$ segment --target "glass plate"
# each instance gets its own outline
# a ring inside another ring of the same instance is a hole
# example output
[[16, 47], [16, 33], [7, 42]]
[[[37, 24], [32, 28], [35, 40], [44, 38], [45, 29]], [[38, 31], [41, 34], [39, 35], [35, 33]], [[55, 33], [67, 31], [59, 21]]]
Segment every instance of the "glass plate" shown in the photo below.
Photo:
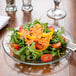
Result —
[[[5, 53], [14, 60], [24, 64], [33, 65], [45, 65], [55, 63], [61, 60], [67, 56], [70, 52], [70, 50], [66, 50], [66, 54], [58, 59], [56, 60], [45, 63], [34, 62], [26, 61], [28, 62], [24, 61], [26, 62], [20, 60], [16, 58], [11, 55], [10, 54], [10, 49], [8, 45], [10, 39], [10, 35], [13, 33], [9, 31], [9, 33], [8, 31], [6, 35], [5, 35], [3, 40], [2, 43]], [[72, 42], [72, 40], [70, 36], [66, 31], [63, 35], [67, 40], [67, 44], [68, 43]], [[55, 30], [59, 30], [58, 29], [60, 30], [60, 28], [55, 26], [54, 25]], [[16, 29], [18, 29], [17, 27]]]

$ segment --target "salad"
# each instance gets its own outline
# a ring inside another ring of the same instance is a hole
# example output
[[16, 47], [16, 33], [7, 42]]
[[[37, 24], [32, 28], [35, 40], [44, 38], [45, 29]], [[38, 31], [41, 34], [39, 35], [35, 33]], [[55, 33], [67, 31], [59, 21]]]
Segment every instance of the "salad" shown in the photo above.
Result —
[[66, 43], [67, 45], [66, 39], [63, 35], [64, 31], [64, 29], [65, 28], [61, 27], [61, 30], [54, 30], [56, 29], [52, 26], [48, 26], [48, 23], [43, 23], [36, 19], [33, 23], [30, 23], [20, 26], [18, 30], [17, 30], [13, 28], [8, 28], [9, 31], [12, 31], [12, 33], [10, 37], [11, 38], [9, 42], [10, 50], [10, 52], [12, 55], [13, 56], [20, 59], [20, 60], [25, 61], [36, 61], [45, 62], [49, 62], [59, 58], [63, 56], [66, 52], [65, 53], [66, 49]]

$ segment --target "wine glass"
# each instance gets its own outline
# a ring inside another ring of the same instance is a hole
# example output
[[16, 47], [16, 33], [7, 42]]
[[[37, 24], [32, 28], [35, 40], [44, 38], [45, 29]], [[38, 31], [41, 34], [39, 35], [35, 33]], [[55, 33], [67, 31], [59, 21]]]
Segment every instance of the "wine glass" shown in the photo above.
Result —
[[53, 9], [48, 10], [47, 15], [49, 17], [57, 20], [60, 19], [64, 18], [66, 16], [66, 12], [63, 10], [59, 8], [59, 3], [60, 5], [61, 0], [54, 0], [55, 6], [55, 8]]

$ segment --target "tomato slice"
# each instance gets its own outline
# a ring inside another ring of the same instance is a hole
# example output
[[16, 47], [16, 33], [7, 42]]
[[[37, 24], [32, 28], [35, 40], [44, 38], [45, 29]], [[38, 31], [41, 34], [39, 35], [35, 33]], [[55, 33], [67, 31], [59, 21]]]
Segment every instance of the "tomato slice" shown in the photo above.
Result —
[[43, 49], [43, 46], [41, 44], [37, 43], [35, 43], [35, 47], [38, 49]]
[[54, 27], [52, 26], [48, 26], [49, 29], [54, 29]]
[[52, 47], [55, 48], [55, 49], [60, 47], [61, 46], [61, 42], [60, 42], [53, 44]]
[[66, 41], [65, 37], [64, 36], [60, 36], [62, 37], [64, 42]]
[[13, 46], [15, 50], [19, 50], [20, 46], [18, 44], [12, 43], [12, 48]]
[[20, 26], [19, 30], [20, 32], [22, 28], [23, 26], [24, 25]]
[[52, 61], [52, 55], [50, 54], [45, 54], [41, 56], [41, 59], [43, 62], [47, 62]]

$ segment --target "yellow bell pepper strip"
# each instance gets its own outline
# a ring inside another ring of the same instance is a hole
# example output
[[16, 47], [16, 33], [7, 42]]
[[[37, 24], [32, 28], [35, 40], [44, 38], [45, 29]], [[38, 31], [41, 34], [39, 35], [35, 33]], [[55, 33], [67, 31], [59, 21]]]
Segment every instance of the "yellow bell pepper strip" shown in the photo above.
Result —
[[51, 37], [53, 35], [54, 31], [54, 29], [48, 29], [52, 32], [46, 33], [42, 33], [42, 37], [45, 37], [50, 36]]
[[49, 39], [51, 39], [54, 32], [54, 29], [50, 29], [51, 33], [49, 36]]
[[[35, 39], [37, 37], [31, 36], [25, 36], [29, 39]], [[17, 32], [18, 35], [23, 36], [23, 33]]]
[[41, 25], [40, 24], [36, 24], [36, 27], [41, 28]]
[[49, 29], [51, 32], [49, 36], [49, 40], [48, 38], [49, 42], [50, 40], [51, 39], [54, 32], [54, 29]]
[[54, 32], [54, 29], [48, 29], [52, 32]]
[[17, 38], [19, 39], [21, 38], [22, 35], [23, 37], [23, 33], [17, 32], [18, 36], [19, 35], [21, 36]]
[[30, 40], [37, 38], [34, 36], [25, 36], [29, 39], [32, 39]]
[[35, 44], [33, 47], [36, 51], [40, 52], [47, 49], [48, 47], [49, 46], [45, 46], [43, 49], [39, 50], [36, 49]]
[[42, 37], [46, 37], [50, 35], [52, 33], [50, 32], [48, 33], [42, 33]]
[[23, 33], [17, 32], [18, 35], [23, 36]]

